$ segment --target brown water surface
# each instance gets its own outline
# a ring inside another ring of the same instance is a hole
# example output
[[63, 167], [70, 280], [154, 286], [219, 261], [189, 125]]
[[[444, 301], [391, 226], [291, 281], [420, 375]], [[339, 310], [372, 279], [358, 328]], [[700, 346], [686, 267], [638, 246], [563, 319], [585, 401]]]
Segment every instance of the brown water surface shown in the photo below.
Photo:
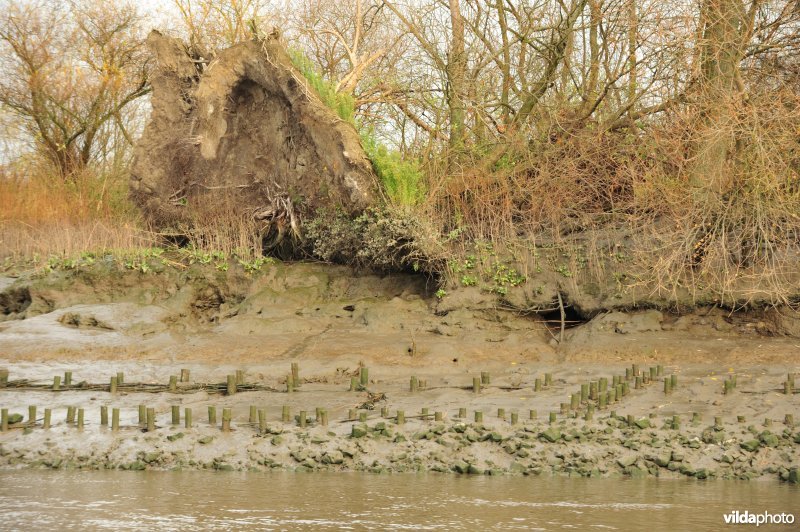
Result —
[[[547, 477], [465, 477], [431, 474], [374, 475], [354, 473], [221, 473], [201, 472], [35, 471], [0, 471], [0, 530], [293, 530], [297, 529], [402, 530], [522, 529], [527, 530], [713, 530], [749, 528], [741, 525], [726, 525], [722, 516], [734, 510], [754, 512], [793, 512], [796, 519], [800, 518], [800, 488], [771, 482], [586, 479]], [[797, 522], [781, 527], [760, 526], [759, 530], [777, 528], [797, 530]]]

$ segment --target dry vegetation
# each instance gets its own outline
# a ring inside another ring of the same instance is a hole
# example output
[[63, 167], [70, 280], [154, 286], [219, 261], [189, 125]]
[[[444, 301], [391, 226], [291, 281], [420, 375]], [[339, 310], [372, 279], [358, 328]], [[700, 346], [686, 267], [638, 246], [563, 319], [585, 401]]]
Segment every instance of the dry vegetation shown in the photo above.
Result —
[[[348, 102], [393, 203], [387, 212], [419, 222], [394, 224], [422, 232], [421, 246], [441, 258], [460, 257], [480, 241], [513, 255], [528, 243], [584, 247], [589, 263], [587, 277], [606, 277], [607, 240], [623, 242], [633, 276], [627, 281], [668, 299], [680, 290], [709, 291], [723, 305], [758, 302], [797, 303], [793, 278], [800, 265], [800, 6], [796, 0], [553, 0], [345, 1], [295, 0], [287, 11], [265, 0], [173, 0], [175, 32], [211, 58], [216, 50], [278, 27], [288, 46], [305, 54], [318, 71], [305, 73], [333, 102]], [[120, 0], [99, 11], [90, 0], [76, 1], [67, 10], [48, 0], [5, 2], [0, 31], [4, 77], [0, 82], [0, 106], [17, 126], [20, 160], [8, 160], [0, 184], [0, 255], [71, 253], [94, 248], [138, 246], [151, 241], [126, 202], [121, 177], [128, 162], [131, 137], [140, 129], [146, 108], [139, 97], [148, 92], [146, 59], [140, 52], [142, 35], [151, 22]], [[258, 249], [258, 226], [238, 213], [222, 208], [190, 235], [199, 246], [228, 250]], [[521, 272], [538, 266], [528, 258], [517, 257]], [[391, 252], [387, 264], [409, 265]], [[416, 266], [426, 251], [412, 246]]]

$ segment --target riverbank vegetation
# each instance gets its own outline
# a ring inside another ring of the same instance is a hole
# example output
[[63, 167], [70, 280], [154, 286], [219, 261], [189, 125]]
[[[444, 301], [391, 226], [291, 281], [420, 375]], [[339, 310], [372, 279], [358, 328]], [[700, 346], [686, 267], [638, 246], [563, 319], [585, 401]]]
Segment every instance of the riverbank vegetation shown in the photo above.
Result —
[[[131, 147], [147, 116], [149, 59], [142, 45], [146, 30], [154, 26], [181, 36], [208, 58], [224, 47], [276, 31], [291, 50], [295, 64], [326, 103], [360, 130], [366, 150], [385, 189], [385, 205], [350, 221], [328, 211], [306, 221], [307, 237], [296, 255], [378, 268], [416, 270], [436, 274], [443, 287], [478, 286], [505, 298], [517, 290], [516, 307], [552, 302], [555, 295], [583, 293], [613, 299], [626, 290], [637, 289], [638, 302], [681, 303], [699, 301], [731, 307], [748, 304], [797, 304], [800, 238], [800, 12], [794, 0], [613, 1], [605, 0], [544, 1], [462, 0], [409, 2], [360, 0], [337, 2], [298, 0], [287, 10], [264, 0], [173, 0], [162, 18], [119, 0], [102, 7], [90, 0], [76, 1], [66, 8], [50, 0], [4, 2], [0, 33], [4, 73], [0, 88], [4, 145], [0, 186], [0, 257], [71, 256], [87, 251], [165, 246], [164, 235], [151, 233], [126, 198]], [[261, 254], [253, 224], [235, 211], [188, 237], [201, 250]]]

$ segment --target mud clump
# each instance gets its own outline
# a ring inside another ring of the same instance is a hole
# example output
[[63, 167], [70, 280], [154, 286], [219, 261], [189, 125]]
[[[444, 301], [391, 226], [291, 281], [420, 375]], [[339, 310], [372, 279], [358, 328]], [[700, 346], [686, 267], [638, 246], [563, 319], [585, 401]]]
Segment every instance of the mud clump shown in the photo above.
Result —
[[242, 216], [266, 228], [278, 225], [295, 231], [302, 215], [324, 206], [336, 208], [353, 215], [376, 203], [379, 185], [354, 127], [325, 106], [293, 65], [278, 37], [238, 44], [219, 53], [210, 61], [178, 40], [153, 31], [146, 41], [157, 62], [152, 79], [152, 115], [137, 146], [131, 179], [131, 196], [152, 223], [160, 229], [191, 227], [198, 220], [206, 221], [223, 206], [226, 212]]

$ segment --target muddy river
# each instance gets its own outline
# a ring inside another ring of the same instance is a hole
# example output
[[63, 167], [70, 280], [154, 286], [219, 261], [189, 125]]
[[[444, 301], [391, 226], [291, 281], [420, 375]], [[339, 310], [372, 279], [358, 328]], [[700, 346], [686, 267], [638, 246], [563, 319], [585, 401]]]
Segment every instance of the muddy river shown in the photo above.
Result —
[[[702, 482], [677, 480], [490, 477], [458, 477], [450, 475], [422, 474], [375, 475], [355, 473], [336, 474], [266, 473], [25, 471], [0, 471], [0, 530], [60, 529], [101, 530], [158, 529], [181, 530], [382, 529], [504, 529], [547, 530], [569, 529], [652, 530], [719, 530], [727, 527], [724, 516], [734, 511], [762, 514], [791, 514], [800, 519], [800, 487], [770, 482]], [[797, 523], [774, 528], [796, 530]]]

